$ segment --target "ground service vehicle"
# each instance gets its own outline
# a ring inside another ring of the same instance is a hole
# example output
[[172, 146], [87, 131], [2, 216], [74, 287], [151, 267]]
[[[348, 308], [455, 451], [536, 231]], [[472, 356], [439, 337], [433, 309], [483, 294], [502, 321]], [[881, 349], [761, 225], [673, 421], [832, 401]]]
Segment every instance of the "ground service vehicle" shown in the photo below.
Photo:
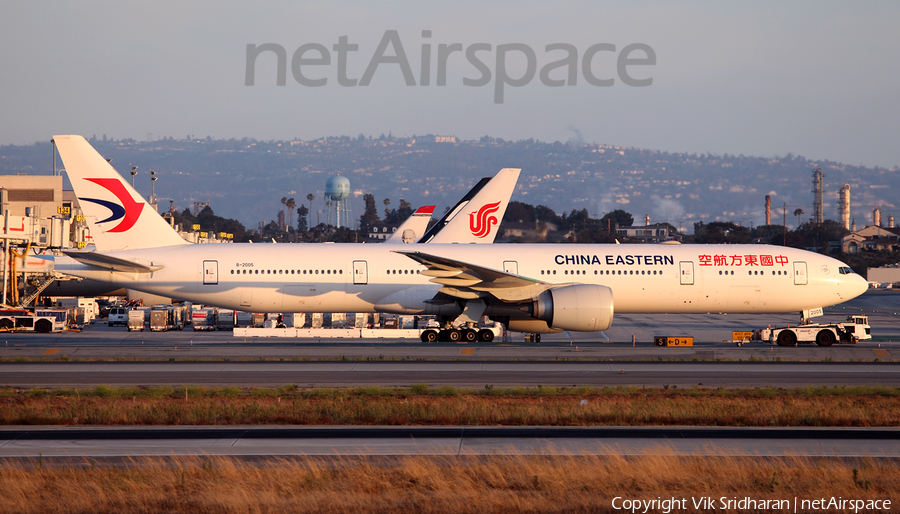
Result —
[[127, 310], [128, 316], [127, 327], [128, 331], [143, 331], [144, 327], [145, 315], [144, 310], [138, 309]]
[[855, 315], [847, 318], [845, 322], [833, 324], [806, 324], [782, 328], [770, 327], [758, 331], [757, 340], [772, 342], [781, 346], [792, 346], [798, 343], [815, 343], [819, 346], [827, 347], [836, 343], [853, 343], [871, 339], [871, 329], [866, 315]]
[[54, 330], [57, 317], [51, 313], [47, 313], [47, 315], [39, 315], [30, 311], [17, 309], [5, 309], [0, 311], [0, 330], [5, 331], [33, 331], [41, 333], [48, 333]]
[[128, 322], [128, 312], [126, 308], [122, 307], [110, 307], [108, 317], [108, 326], [112, 326], [119, 325], [127, 326]]

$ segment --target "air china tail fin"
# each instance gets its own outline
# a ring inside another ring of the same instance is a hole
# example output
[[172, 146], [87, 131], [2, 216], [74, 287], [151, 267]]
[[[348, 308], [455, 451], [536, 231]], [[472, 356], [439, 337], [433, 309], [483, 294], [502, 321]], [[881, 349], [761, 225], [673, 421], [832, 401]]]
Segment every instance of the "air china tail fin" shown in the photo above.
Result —
[[431, 219], [435, 206], [425, 206], [418, 209], [388, 238], [385, 240], [385, 244], [414, 243], [426, 232], [428, 223]]
[[80, 135], [54, 135], [54, 140], [87, 222], [98, 251], [148, 248], [189, 244], [177, 234], [161, 216], [150, 208], [144, 200], [100, 154]]
[[500, 221], [503, 217], [518, 179], [521, 169], [511, 168], [504, 168], [486, 183], [481, 182], [424, 236], [420, 242], [431, 243], [493, 243], [498, 233]]

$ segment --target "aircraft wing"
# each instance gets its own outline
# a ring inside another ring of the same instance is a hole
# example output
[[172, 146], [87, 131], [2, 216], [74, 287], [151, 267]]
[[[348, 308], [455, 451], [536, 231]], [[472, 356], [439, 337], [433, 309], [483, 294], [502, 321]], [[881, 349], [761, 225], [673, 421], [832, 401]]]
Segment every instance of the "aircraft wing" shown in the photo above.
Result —
[[428, 268], [420, 274], [431, 277], [430, 281], [444, 286], [438, 292], [462, 299], [475, 299], [490, 295], [502, 301], [514, 303], [528, 301], [535, 298], [542, 292], [566, 284], [553, 284], [502, 271], [418, 251], [395, 250], [427, 267]]
[[163, 265], [148, 265], [96, 252], [63, 251], [64, 254], [83, 264], [112, 270], [121, 272], [150, 273], [163, 268]]

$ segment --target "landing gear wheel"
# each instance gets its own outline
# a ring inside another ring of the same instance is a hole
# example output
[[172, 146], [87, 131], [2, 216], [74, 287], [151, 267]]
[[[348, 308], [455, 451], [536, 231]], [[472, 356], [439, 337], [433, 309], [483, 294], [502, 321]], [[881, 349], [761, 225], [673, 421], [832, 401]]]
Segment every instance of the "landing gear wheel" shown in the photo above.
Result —
[[461, 337], [461, 332], [456, 329], [450, 329], [446, 331], [446, 337], [448, 341], [452, 342], [456, 342], [460, 341]]
[[532, 333], [531, 336], [532, 341], [538, 344], [541, 342], [541, 334], [539, 333]]
[[421, 335], [421, 341], [424, 342], [432, 343], [437, 341], [439, 337], [438, 331], [433, 330], [425, 330]]
[[795, 345], [797, 341], [797, 338], [793, 331], [788, 330], [784, 330], [779, 333], [776, 341], [779, 346], [787, 347]]
[[52, 322], [46, 319], [40, 319], [35, 323], [34, 328], [36, 332], [41, 333], [48, 333], [52, 331], [53, 326]]
[[816, 336], [816, 345], [823, 347], [827, 347], [832, 346], [836, 342], [836, 338], [833, 332], [829, 330], [821, 330]]
[[493, 331], [486, 329], [482, 329], [478, 331], [478, 340], [482, 342], [492, 342], [494, 338], [494, 334]]
[[469, 342], [475, 342], [478, 337], [478, 332], [472, 329], [466, 329], [462, 331], [462, 340]]

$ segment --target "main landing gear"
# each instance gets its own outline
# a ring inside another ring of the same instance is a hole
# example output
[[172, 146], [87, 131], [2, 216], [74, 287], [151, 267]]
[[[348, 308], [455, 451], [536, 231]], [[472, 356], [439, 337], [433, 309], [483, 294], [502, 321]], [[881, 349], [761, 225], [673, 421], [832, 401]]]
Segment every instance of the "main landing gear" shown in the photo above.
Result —
[[462, 329], [451, 328], [442, 330], [432, 329], [425, 330], [421, 335], [421, 342], [490, 342], [494, 340], [494, 335], [493, 331], [486, 329], [477, 330], [472, 328], [464, 328]]

